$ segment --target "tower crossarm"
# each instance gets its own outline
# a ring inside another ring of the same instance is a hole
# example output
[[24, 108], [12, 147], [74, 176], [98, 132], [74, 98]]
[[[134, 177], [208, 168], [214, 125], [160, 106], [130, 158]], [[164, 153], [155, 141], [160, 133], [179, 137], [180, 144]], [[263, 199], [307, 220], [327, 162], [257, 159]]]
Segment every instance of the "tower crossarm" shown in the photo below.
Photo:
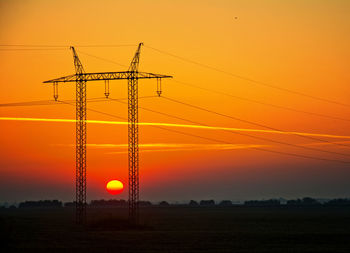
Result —
[[[75, 82], [78, 80], [90, 81], [109, 80], [113, 80], [126, 79], [130, 78], [130, 75], [131, 71], [124, 71], [120, 72], [108, 72], [88, 73], [76, 74], [62, 77], [42, 82], [45, 83], [49, 83], [70, 82]], [[156, 78], [160, 79], [163, 78], [172, 78], [172, 76], [167, 75], [157, 74], [145, 72], [136, 72], [136, 78], [139, 79], [149, 79]]]

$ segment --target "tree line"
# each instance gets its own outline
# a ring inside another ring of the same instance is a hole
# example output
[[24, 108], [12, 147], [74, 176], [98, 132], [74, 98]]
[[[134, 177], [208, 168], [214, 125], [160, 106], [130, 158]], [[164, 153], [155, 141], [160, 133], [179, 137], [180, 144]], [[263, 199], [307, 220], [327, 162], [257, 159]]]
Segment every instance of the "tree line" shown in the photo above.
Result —
[[[305, 198], [301, 198], [283, 201], [279, 199], [257, 200], [249, 200], [242, 203], [236, 203], [229, 200], [224, 200], [216, 202], [213, 199], [209, 200], [201, 200], [199, 201], [191, 200], [187, 203], [180, 204], [176, 203], [170, 203], [167, 201], [162, 201], [155, 203], [148, 201], [140, 201], [139, 204], [141, 207], [154, 206], [166, 207], [169, 206], [178, 206], [201, 207], [212, 207], [219, 206], [217, 207], [238, 206], [271, 206], [269, 207], [278, 206], [339, 206], [350, 206], [350, 199], [340, 198], [323, 201], [322, 202], [316, 199], [308, 197], [303, 197]], [[75, 207], [75, 202], [64, 202], [57, 200], [40, 200], [38, 201], [26, 201], [19, 203], [18, 208], [49, 208]], [[92, 200], [87, 206], [94, 207], [128, 207], [128, 200], [119, 199], [121, 200], [114, 199], [106, 200], [103, 199], [99, 200]], [[6, 208], [17, 208], [14, 204]], [[5, 208], [5, 206], [1, 206], [1, 208]]]

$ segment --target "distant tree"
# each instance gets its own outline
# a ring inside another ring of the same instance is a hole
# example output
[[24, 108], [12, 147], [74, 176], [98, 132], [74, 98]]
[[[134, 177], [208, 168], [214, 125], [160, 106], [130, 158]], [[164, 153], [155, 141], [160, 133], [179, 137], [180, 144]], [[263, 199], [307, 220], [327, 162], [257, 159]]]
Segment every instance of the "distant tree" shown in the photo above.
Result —
[[201, 206], [215, 206], [215, 201], [213, 200], [201, 200], [200, 203]]
[[297, 206], [302, 204], [302, 201], [299, 199], [295, 199], [297, 200], [288, 200], [286, 204], [292, 206]]
[[123, 207], [127, 206], [127, 201], [122, 199], [118, 200], [113, 199], [107, 200], [102, 199], [100, 200], [93, 200], [90, 202], [90, 206], [95, 207]]
[[246, 201], [245, 200], [244, 205], [249, 206], [278, 206], [280, 205], [280, 201], [275, 199], [272, 199], [268, 200], [254, 200]]
[[161, 201], [159, 204], [159, 206], [169, 206], [169, 203], [166, 201]]
[[189, 205], [190, 206], [199, 206], [198, 202], [194, 200], [190, 200]]
[[325, 203], [326, 206], [350, 206], [350, 199], [333, 199]]
[[66, 202], [64, 203], [64, 207], [70, 207], [68, 208], [75, 207], [76, 203], [75, 201], [73, 202]]
[[316, 200], [312, 198], [308, 197], [304, 197], [302, 200], [302, 204], [305, 205], [316, 205], [320, 203]]
[[149, 201], [139, 201], [139, 206], [143, 206], [144, 207], [148, 206], [152, 206], [152, 203]]
[[283, 198], [279, 198], [280, 203], [281, 205], [285, 205], [287, 202], [287, 200]]
[[222, 206], [232, 206], [232, 201], [230, 200], [224, 200], [220, 202], [219, 205]]
[[62, 207], [62, 202], [57, 200], [42, 200], [38, 201], [28, 201], [22, 202], [19, 204], [19, 208], [53, 208], [57, 208]]
[[305, 206], [316, 205], [320, 205], [320, 203], [315, 199], [308, 197], [304, 197], [303, 199], [289, 200], [287, 201], [287, 205], [294, 206]]

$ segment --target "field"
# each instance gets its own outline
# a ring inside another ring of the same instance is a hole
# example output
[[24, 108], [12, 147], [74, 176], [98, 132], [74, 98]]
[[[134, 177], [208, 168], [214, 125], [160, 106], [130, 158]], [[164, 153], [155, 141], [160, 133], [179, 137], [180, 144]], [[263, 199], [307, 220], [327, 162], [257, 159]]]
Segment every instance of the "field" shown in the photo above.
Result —
[[350, 252], [350, 208], [324, 207], [256, 207], [235, 206], [231, 207], [191, 207], [171, 206], [169, 207], [148, 207], [141, 210], [141, 226], [136, 229], [131, 227], [126, 223], [127, 209], [123, 208], [96, 208], [88, 210], [88, 226], [84, 228], [76, 226], [74, 222], [74, 209], [67, 208], [47, 209], [0, 209], [1, 245], [6, 250], [1, 252], [117, 252], [240, 252]]

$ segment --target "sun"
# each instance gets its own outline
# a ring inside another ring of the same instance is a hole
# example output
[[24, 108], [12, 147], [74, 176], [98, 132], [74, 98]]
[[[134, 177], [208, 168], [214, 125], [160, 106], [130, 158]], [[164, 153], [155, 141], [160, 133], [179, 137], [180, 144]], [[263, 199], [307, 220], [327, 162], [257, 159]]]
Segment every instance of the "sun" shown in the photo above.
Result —
[[121, 193], [123, 191], [124, 187], [122, 182], [118, 180], [113, 180], [109, 181], [106, 185], [106, 189], [110, 194], [115, 195]]

